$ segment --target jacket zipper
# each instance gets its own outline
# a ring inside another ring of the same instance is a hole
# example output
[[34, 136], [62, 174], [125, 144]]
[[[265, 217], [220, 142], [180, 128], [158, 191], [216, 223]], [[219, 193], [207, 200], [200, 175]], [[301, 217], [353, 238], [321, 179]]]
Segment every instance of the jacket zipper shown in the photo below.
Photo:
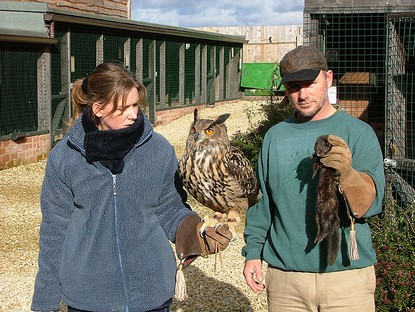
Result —
[[125, 304], [125, 312], [128, 312], [129, 310], [128, 304], [129, 300], [126, 283], [125, 274], [123, 265], [123, 261], [121, 253], [121, 243], [119, 237], [119, 226], [118, 217], [117, 200], [116, 175], [112, 173], [113, 185], [113, 190], [114, 208], [115, 230], [115, 235], [117, 247], [119, 264], [120, 268], [123, 287], [124, 293], [125, 299], [126, 297]]

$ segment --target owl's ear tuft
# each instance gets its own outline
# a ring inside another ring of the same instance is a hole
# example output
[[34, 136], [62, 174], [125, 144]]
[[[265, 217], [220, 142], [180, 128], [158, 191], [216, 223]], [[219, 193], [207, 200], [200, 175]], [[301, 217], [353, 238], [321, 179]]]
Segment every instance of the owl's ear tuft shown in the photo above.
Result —
[[223, 123], [229, 118], [230, 114], [224, 114], [220, 116], [209, 126], [217, 125], [215, 124], [221, 124]]
[[194, 121], [195, 123], [198, 119], [198, 109], [194, 109]]

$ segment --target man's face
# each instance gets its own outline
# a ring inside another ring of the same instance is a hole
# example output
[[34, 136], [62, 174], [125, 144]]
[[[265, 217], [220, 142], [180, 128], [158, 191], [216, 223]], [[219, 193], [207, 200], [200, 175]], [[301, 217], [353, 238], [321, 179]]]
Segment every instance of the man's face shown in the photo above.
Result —
[[328, 99], [328, 89], [331, 85], [332, 81], [332, 71], [325, 72], [321, 71], [314, 81], [296, 81], [285, 83], [284, 85], [291, 104], [297, 113], [297, 118], [306, 121], [323, 119], [327, 117], [328, 108], [331, 106]]

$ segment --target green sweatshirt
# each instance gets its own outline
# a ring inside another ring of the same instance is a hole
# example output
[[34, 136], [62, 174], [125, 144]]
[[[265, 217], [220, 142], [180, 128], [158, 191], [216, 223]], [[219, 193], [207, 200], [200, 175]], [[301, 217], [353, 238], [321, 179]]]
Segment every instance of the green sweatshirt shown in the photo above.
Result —
[[[241, 251], [247, 260], [261, 259], [274, 267], [289, 271], [314, 272], [328, 272], [345, 270], [370, 266], [376, 262], [376, 255], [372, 246], [370, 229], [364, 218], [381, 213], [385, 184], [382, 153], [375, 133], [369, 125], [340, 110], [328, 118], [318, 121], [300, 122], [294, 118], [290, 118], [272, 127], [265, 136], [258, 163], [258, 178], [263, 195], [258, 203], [248, 209], [244, 234], [246, 245]], [[314, 143], [319, 136], [328, 134], [337, 135], [345, 140], [349, 146], [352, 156], [352, 166], [355, 170], [366, 173], [372, 177], [376, 186], [377, 195], [372, 205], [364, 217], [356, 221], [356, 234], [360, 259], [349, 261], [348, 251], [350, 222], [346, 214], [341, 214], [340, 248], [335, 264], [328, 266], [326, 262], [327, 256], [326, 248], [322, 245], [313, 243], [317, 232], [315, 217], [315, 210], [317, 178], [312, 178], [314, 161], [311, 157], [314, 152]]]

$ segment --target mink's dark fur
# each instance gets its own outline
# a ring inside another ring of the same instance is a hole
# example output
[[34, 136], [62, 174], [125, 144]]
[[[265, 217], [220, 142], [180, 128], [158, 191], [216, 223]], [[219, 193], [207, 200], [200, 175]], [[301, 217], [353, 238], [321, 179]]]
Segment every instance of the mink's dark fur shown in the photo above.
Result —
[[330, 266], [335, 262], [339, 248], [340, 240], [339, 230], [340, 224], [340, 219], [338, 213], [339, 203], [337, 185], [336, 181], [338, 172], [331, 168], [326, 167], [322, 165], [319, 159], [330, 151], [331, 146], [327, 139], [327, 136], [320, 136], [317, 140], [314, 147], [315, 151], [314, 158], [317, 159], [313, 169], [313, 178], [319, 171], [319, 178], [317, 186], [316, 215], [317, 233], [314, 243], [320, 243], [326, 239], [327, 245], [328, 258], [327, 261]]

